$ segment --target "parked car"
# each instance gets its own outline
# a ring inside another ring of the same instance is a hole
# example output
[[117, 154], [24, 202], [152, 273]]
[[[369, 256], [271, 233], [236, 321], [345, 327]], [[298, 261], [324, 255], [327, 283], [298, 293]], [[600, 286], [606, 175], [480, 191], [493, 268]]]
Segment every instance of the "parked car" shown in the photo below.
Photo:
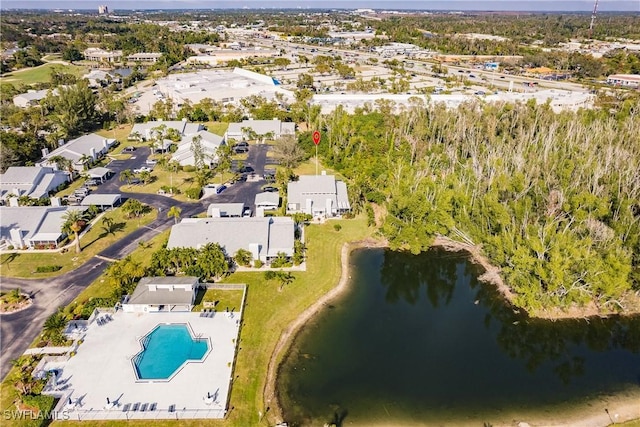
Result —
[[249, 149], [248, 147], [240, 146], [235, 146], [231, 149], [235, 152], [234, 153], [238, 154], [245, 153], [249, 151]]
[[136, 147], [132, 146], [128, 146], [124, 148], [123, 152], [132, 152], [136, 151]]
[[251, 217], [252, 213], [252, 210], [249, 208], [245, 208], [244, 212], [243, 213], [243, 217]]
[[262, 188], [262, 191], [267, 192], [277, 192], [279, 191], [277, 187], [271, 186], [266, 186]]
[[157, 164], [157, 160], [151, 159], [147, 159], [145, 162], [145, 164], [151, 166], [155, 166]]
[[89, 179], [85, 181], [84, 186], [97, 186], [99, 182], [93, 179]]
[[153, 169], [145, 166], [139, 168], [132, 170], [134, 171], [132, 172], [137, 174], [143, 172], [152, 172]]
[[228, 188], [227, 187], [226, 185], [221, 185], [216, 188], [216, 194], [219, 194]]

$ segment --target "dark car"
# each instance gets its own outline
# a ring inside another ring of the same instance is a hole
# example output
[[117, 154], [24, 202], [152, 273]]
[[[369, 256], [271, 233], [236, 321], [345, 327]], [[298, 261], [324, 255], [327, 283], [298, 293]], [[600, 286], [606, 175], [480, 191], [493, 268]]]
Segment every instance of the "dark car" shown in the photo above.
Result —
[[227, 186], [223, 185], [221, 185], [216, 188], [216, 194], [220, 194], [222, 192], [227, 189]]
[[249, 173], [254, 172], [254, 169], [250, 166], [244, 166], [238, 170], [238, 172], [243, 173]]
[[234, 153], [238, 154], [245, 153], [249, 151], [249, 148], [245, 146], [235, 146], [231, 149], [235, 152]]
[[262, 188], [262, 191], [267, 192], [277, 192], [279, 191], [277, 187], [271, 186], [266, 186]]

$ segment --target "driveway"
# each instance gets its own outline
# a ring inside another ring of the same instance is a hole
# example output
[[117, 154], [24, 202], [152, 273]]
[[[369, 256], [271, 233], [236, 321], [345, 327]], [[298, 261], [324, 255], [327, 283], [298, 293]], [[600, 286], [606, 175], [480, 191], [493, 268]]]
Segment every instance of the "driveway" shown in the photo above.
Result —
[[[42, 330], [45, 320], [60, 307], [68, 305], [90, 284], [100, 276], [109, 263], [95, 256], [73, 271], [53, 278], [32, 280], [24, 279], [2, 278], [0, 285], [2, 291], [18, 288], [32, 295], [34, 304], [27, 309], [17, 313], [0, 315], [0, 335], [2, 339], [2, 352], [0, 356], [0, 378], [4, 379], [11, 367], [11, 361], [21, 355], [35, 339]], [[119, 171], [126, 169], [132, 169], [142, 166], [151, 152], [147, 147], [138, 148], [131, 159], [113, 162], [109, 167], [116, 172], [114, 177], [98, 187], [95, 193], [121, 193], [124, 198], [135, 198], [148, 205], [161, 210], [157, 219], [145, 227], [141, 227], [98, 254], [99, 256], [111, 259], [122, 259], [138, 248], [138, 244], [151, 239], [174, 224], [174, 220], [165, 215], [170, 206], [179, 206], [182, 210], [182, 217], [189, 217], [204, 212], [210, 203], [223, 202], [243, 202], [248, 206], [254, 206], [255, 195], [266, 181], [236, 183], [222, 193], [194, 203], [179, 202], [168, 197], [159, 195], [121, 192], [119, 187], [123, 184], [118, 180]], [[251, 165], [259, 176], [263, 176], [268, 146], [251, 146], [245, 165]]]

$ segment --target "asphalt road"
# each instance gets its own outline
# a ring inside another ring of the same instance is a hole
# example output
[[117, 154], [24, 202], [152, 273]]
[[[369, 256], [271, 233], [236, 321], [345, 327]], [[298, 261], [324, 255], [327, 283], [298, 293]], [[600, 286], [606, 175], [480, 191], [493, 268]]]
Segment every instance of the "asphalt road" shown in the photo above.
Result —
[[[0, 336], [1, 340], [0, 367], [0, 378], [4, 379], [11, 367], [11, 361], [21, 355], [35, 339], [42, 329], [45, 320], [59, 308], [67, 305], [77, 297], [85, 288], [100, 276], [109, 263], [98, 257], [93, 257], [80, 267], [66, 274], [46, 279], [18, 279], [2, 277], [0, 285], [0, 289], [4, 291], [19, 288], [24, 292], [32, 295], [33, 303], [31, 307], [17, 313], [0, 315]], [[115, 176], [100, 186], [94, 193], [121, 193], [124, 199], [131, 197], [156, 208], [162, 208], [158, 218], [147, 226], [138, 229], [101, 252], [97, 255], [110, 259], [122, 259], [135, 250], [139, 242], [149, 240], [174, 224], [174, 220], [167, 217], [165, 213], [171, 206], [179, 206], [182, 210], [182, 217], [188, 217], [204, 212], [210, 203], [221, 202], [243, 202], [248, 206], [253, 206], [256, 194], [265, 183], [264, 180], [253, 182], [236, 183], [223, 193], [192, 203], [179, 202], [169, 197], [159, 195], [121, 192], [119, 188], [122, 183], [118, 180], [119, 172], [125, 169], [133, 169], [142, 166], [150, 153], [148, 148], [139, 148], [131, 159], [112, 162], [108, 167], [115, 172]], [[258, 176], [263, 176], [268, 146], [251, 146], [245, 165], [250, 165]]]

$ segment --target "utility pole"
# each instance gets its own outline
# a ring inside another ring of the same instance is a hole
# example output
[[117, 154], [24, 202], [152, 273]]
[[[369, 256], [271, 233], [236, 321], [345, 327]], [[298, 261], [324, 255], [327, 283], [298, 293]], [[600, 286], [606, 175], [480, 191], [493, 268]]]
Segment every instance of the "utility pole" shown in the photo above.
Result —
[[589, 38], [591, 38], [593, 33], [593, 28], [595, 21], [597, 12], [598, 2], [600, 0], [595, 0], [594, 7], [591, 18], [589, 29]]

